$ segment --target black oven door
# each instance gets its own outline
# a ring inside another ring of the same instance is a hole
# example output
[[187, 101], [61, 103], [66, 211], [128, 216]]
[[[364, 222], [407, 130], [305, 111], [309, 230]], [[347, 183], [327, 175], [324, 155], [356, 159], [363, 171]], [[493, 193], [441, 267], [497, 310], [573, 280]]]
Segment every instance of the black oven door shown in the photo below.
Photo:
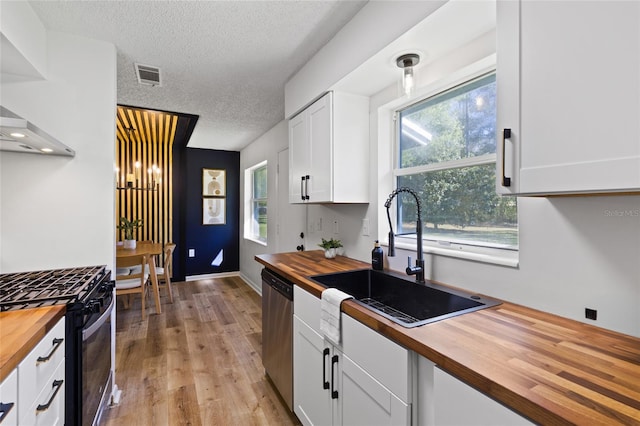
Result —
[[90, 425], [98, 423], [104, 398], [110, 397], [112, 383], [111, 376], [111, 338], [112, 332], [111, 319], [115, 305], [114, 297], [109, 297], [102, 300], [108, 306], [103, 306], [86, 323], [82, 330], [82, 368], [81, 372], [82, 380], [82, 425]]

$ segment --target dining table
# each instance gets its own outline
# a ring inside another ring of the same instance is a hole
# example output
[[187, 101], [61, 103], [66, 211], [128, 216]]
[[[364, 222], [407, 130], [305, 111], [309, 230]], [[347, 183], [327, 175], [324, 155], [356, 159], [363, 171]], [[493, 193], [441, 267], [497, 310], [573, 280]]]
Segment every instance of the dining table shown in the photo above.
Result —
[[136, 248], [124, 248], [123, 245], [117, 244], [116, 247], [116, 258], [121, 257], [125, 257], [137, 255], [146, 255], [150, 278], [154, 294], [157, 314], [161, 314], [161, 306], [160, 301], [158, 280], [156, 270], [155, 256], [162, 255], [164, 247], [162, 243], [156, 243], [148, 241], [136, 241]]

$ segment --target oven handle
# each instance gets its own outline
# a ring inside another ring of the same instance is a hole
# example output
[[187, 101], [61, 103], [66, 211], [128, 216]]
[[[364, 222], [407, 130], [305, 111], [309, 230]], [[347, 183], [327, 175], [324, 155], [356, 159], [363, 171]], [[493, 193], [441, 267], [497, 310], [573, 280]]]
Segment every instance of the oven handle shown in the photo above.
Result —
[[106, 321], [109, 316], [111, 315], [113, 307], [116, 299], [112, 298], [108, 308], [106, 309], [97, 321], [87, 328], [82, 331], [82, 336], [83, 342], [90, 338]]

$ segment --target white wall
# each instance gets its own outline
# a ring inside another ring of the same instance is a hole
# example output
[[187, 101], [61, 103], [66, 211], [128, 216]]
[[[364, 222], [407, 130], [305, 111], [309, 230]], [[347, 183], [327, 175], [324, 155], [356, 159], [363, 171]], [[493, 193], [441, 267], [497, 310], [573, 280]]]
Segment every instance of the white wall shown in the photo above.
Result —
[[7, 1], [0, 4], [0, 26], [2, 50], [2, 81], [18, 81], [47, 78], [47, 33], [45, 27], [27, 2]]
[[[617, 196], [550, 198], [519, 198], [518, 203], [520, 241], [519, 268], [513, 268], [437, 255], [426, 255], [427, 278], [624, 333], [640, 336], [640, 196]], [[323, 223], [334, 217], [341, 218], [339, 238], [344, 241], [346, 255], [368, 262], [374, 239], [386, 240], [388, 226], [383, 204], [393, 185], [390, 156], [393, 148], [393, 126], [386, 110], [389, 104], [397, 103], [397, 88], [394, 84], [371, 97], [371, 153], [372, 182], [371, 203], [368, 207], [335, 205], [309, 207], [309, 218], [323, 217]], [[450, 74], [461, 67], [479, 60], [490, 51], [492, 41], [482, 37], [425, 69], [419, 79], [423, 86]], [[415, 252], [397, 248], [395, 258], [386, 258], [387, 266], [397, 271], [404, 271], [408, 256], [415, 258]], [[369, 218], [372, 236], [361, 236], [361, 220]], [[585, 307], [598, 310], [598, 318], [596, 322], [585, 319]]]
[[447, 0], [417, 1], [372, 1], [368, 3], [298, 72], [285, 85], [285, 117], [290, 118], [369, 58], [447, 2]]
[[242, 278], [250, 284], [257, 292], [261, 293], [261, 279], [260, 274], [262, 267], [254, 258], [256, 254], [275, 253], [276, 243], [276, 220], [278, 212], [276, 189], [278, 152], [288, 148], [288, 126], [286, 121], [282, 121], [241, 151], [240, 155], [241, 189], [241, 207], [240, 212], [241, 224], [244, 220], [245, 208], [244, 204], [245, 194], [244, 170], [261, 162], [267, 160], [268, 194], [267, 209], [268, 213], [267, 226], [267, 239], [268, 243], [266, 246], [244, 238], [243, 226], [241, 227], [240, 244], [240, 270]]
[[[624, 333], [640, 336], [640, 196], [575, 197], [567, 198], [518, 198], [520, 242], [519, 266], [514, 268], [438, 255], [426, 255], [427, 276], [431, 279]], [[383, 204], [393, 185], [390, 160], [393, 147], [393, 128], [388, 113], [390, 104], [398, 103], [398, 85], [392, 85], [371, 96], [370, 123], [371, 136], [370, 159], [372, 187], [369, 205], [309, 205], [308, 212], [307, 248], [313, 249], [322, 236], [338, 238], [345, 244], [345, 255], [368, 262], [374, 239], [386, 240], [388, 227]], [[418, 84], [423, 87], [495, 52], [495, 33], [489, 32], [418, 70]], [[397, 257], [386, 260], [388, 266], [397, 271], [404, 271], [407, 256], [415, 257], [415, 252], [397, 248]], [[598, 310], [598, 321], [585, 320], [585, 307]], [[370, 236], [362, 236], [362, 219], [369, 219]], [[315, 73], [321, 76], [325, 65], [330, 71], [334, 65], [316, 63]], [[333, 223], [337, 219], [340, 232], [334, 234]], [[318, 83], [327, 83], [318, 76]], [[322, 230], [317, 229], [322, 221]]]
[[10, 83], [3, 79], [0, 89], [2, 105], [33, 123], [75, 150], [76, 158], [0, 152], [0, 273], [40, 269], [105, 264], [112, 269], [115, 257], [114, 180], [116, 86], [116, 49], [111, 44], [54, 32], [48, 33], [47, 80]]

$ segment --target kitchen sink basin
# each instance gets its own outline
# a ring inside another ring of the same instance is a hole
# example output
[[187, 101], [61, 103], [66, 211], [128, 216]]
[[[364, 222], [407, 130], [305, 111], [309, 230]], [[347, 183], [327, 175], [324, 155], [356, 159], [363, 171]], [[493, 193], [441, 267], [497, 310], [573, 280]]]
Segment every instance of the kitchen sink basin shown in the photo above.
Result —
[[415, 327], [459, 315], [498, 305], [499, 301], [485, 297], [443, 287], [433, 283], [419, 284], [406, 278], [389, 273], [370, 269], [365, 269], [312, 276], [311, 279], [327, 288], [336, 288], [354, 297], [355, 302], [407, 328]]

